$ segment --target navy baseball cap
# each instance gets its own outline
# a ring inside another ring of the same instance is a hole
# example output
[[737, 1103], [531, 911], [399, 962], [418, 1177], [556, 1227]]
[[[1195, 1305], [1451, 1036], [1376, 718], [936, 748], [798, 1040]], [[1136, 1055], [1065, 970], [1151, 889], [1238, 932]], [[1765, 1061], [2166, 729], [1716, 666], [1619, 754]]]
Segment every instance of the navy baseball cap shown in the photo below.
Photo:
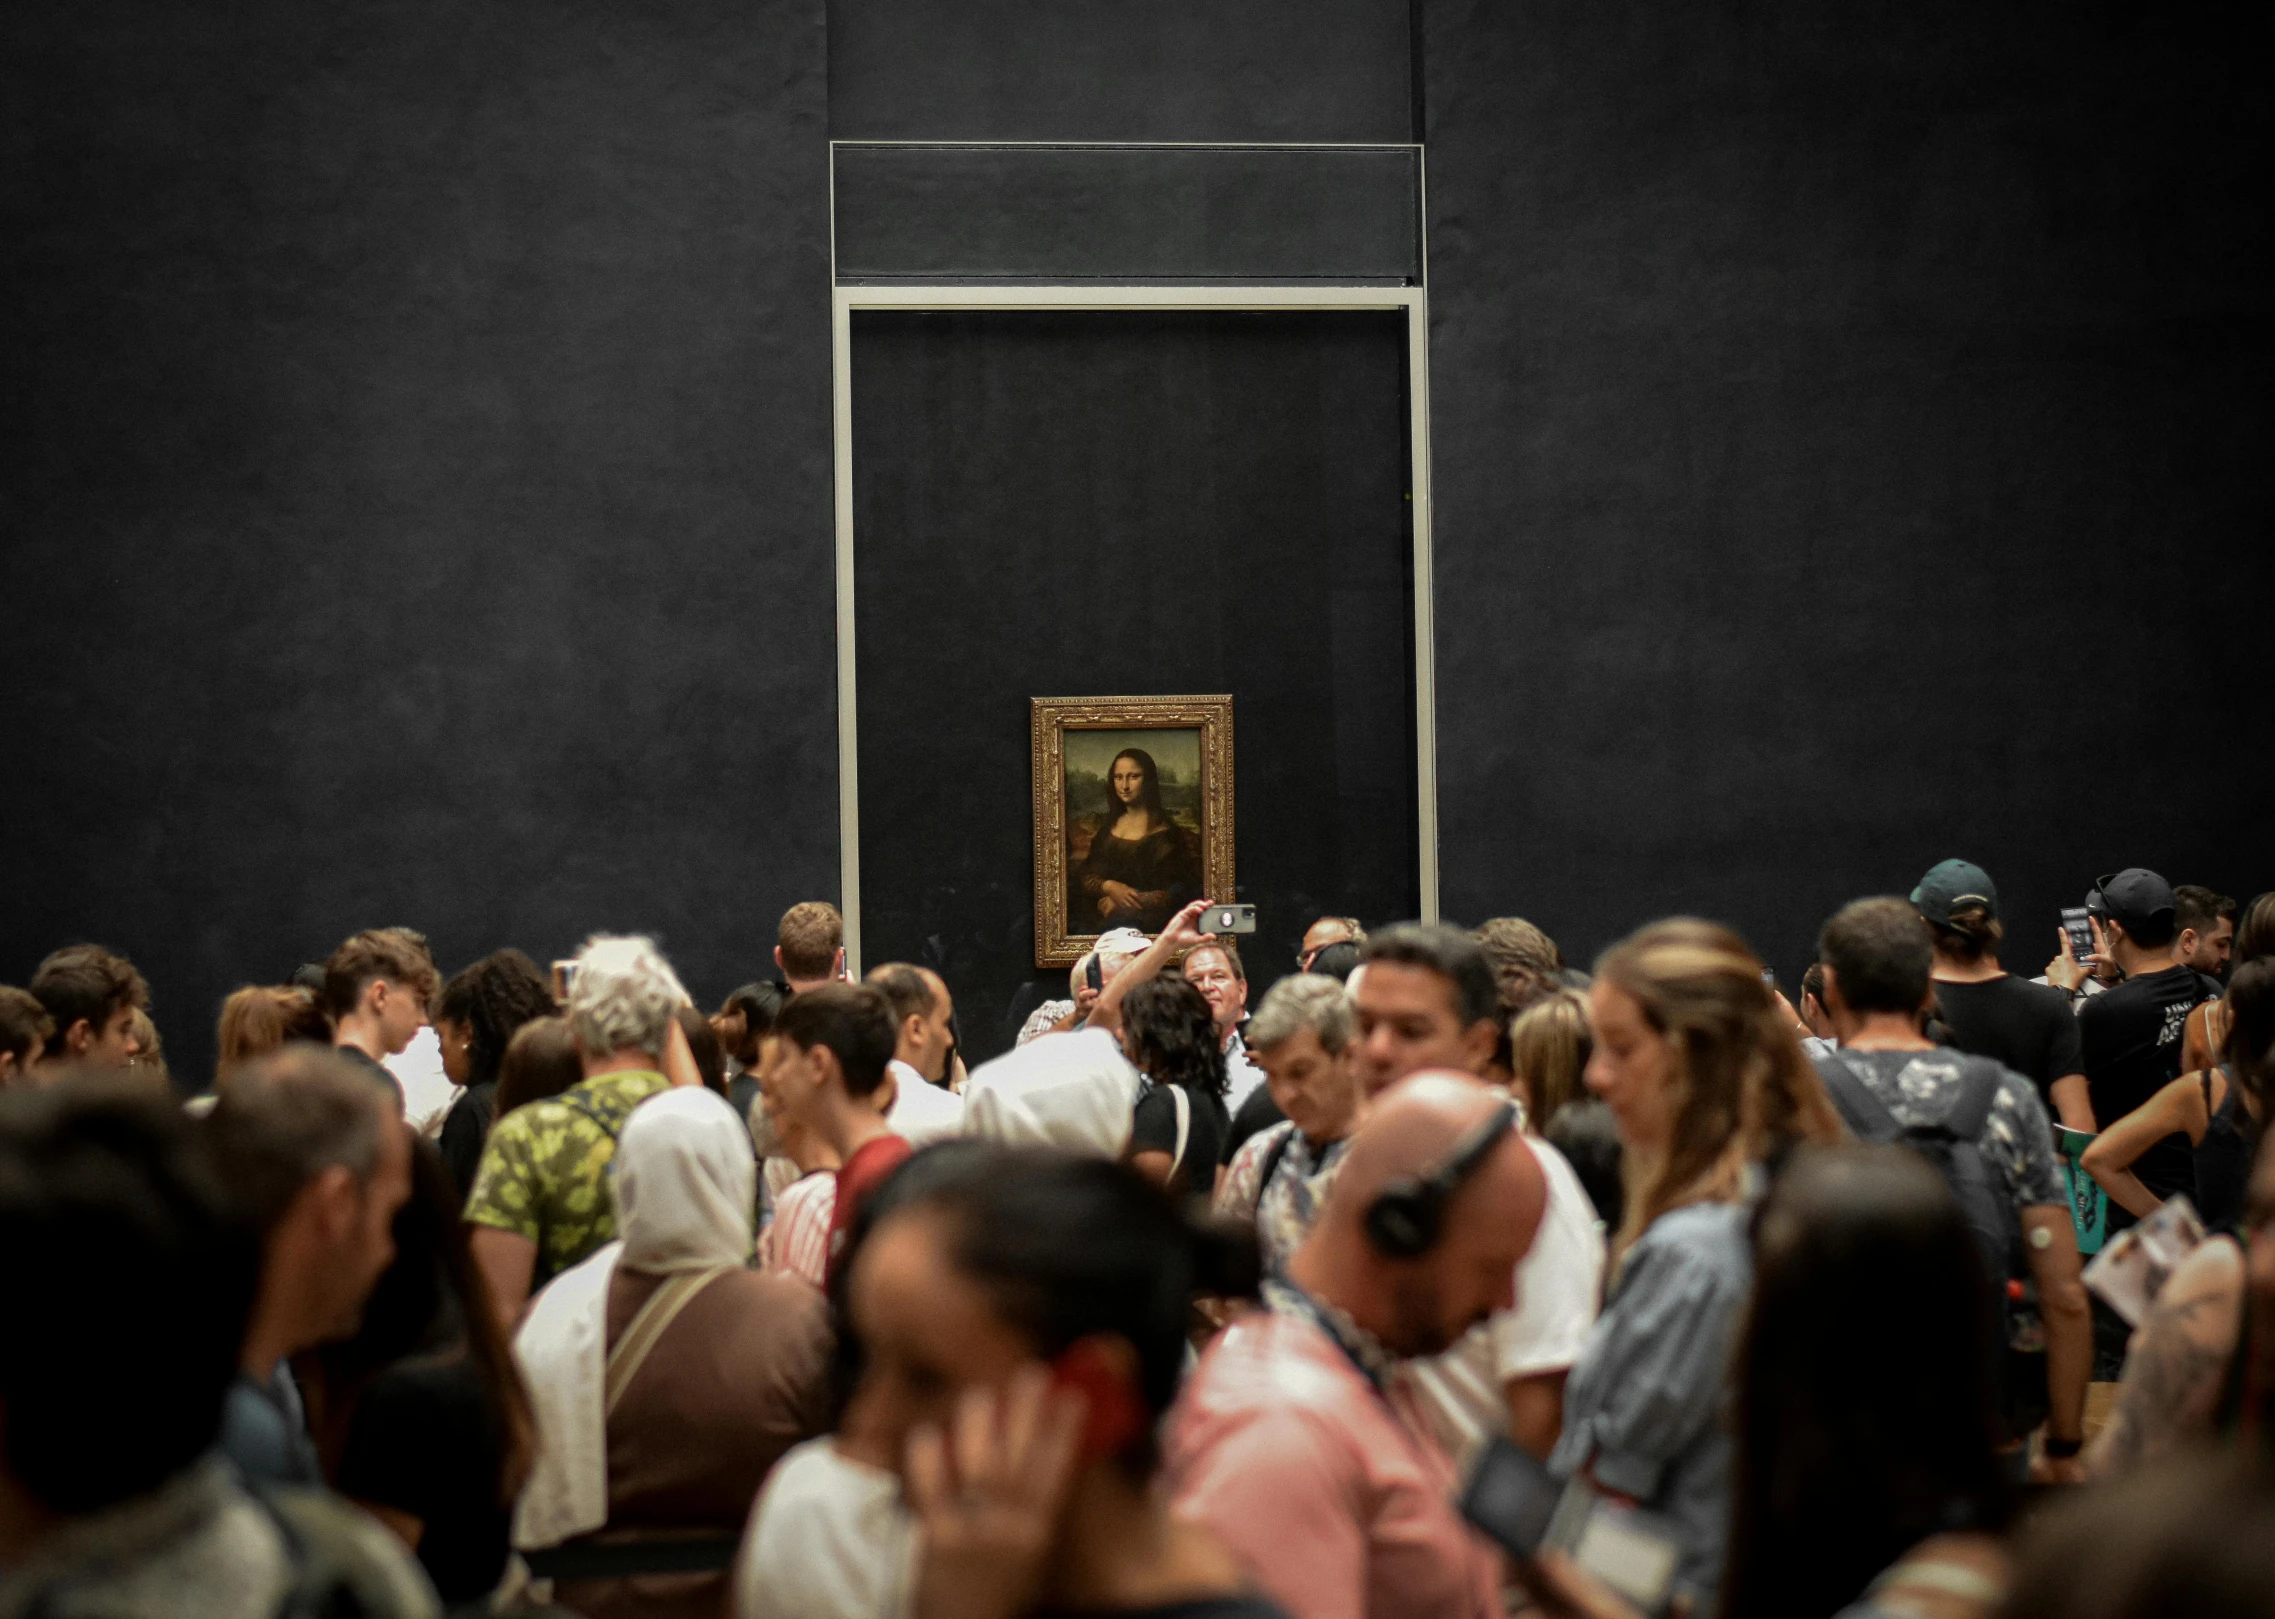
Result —
[[2130, 932], [2157, 932], [2159, 915], [2168, 927], [2176, 914], [2177, 902], [2173, 888], [2159, 875], [2144, 868], [2128, 868], [2099, 878], [2088, 901], [2088, 911], [2115, 920]]
[[1980, 906], [1992, 918], [1999, 916], [1996, 889], [1989, 875], [1981, 867], [1960, 859], [1946, 859], [1929, 870], [1912, 891], [1909, 898], [1924, 918], [1933, 923], [1948, 923], [1959, 910]]

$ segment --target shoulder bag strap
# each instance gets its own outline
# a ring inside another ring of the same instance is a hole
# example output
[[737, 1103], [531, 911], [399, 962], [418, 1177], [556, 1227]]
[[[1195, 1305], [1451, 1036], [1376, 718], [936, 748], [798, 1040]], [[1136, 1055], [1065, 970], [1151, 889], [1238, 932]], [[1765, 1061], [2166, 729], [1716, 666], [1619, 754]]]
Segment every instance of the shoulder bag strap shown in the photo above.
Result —
[[1171, 1093], [1177, 1121], [1174, 1152], [1170, 1173], [1171, 1178], [1177, 1174], [1188, 1147], [1191, 1121], [1191, 1101], [1182, 1085], [1172, 1084], [1167, 1087]]
[[662, 1283], [643, 1304], [607, 1356], [605, 1376], [604, 1413], [611, 1417], [654, 1347], [682, 1311], [707, 1284], [735, 1266], [721, 1266], [705, 1270], [675, 1273]]

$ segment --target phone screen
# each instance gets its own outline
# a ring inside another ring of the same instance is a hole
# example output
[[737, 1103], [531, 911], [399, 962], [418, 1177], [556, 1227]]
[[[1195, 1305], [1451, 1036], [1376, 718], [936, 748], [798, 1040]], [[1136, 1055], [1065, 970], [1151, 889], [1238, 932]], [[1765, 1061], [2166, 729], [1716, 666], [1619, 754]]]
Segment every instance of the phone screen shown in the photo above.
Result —
[[2072, 956], [2082, 963], [2095, 953], [2095, 945], [2088, 911], [2080, 906], [2062, 910], [2062, 925], [2069, 938]]
[[1540, 1461], [1501, 1436], [1491, 1441], [1475, 1466], [1460, 1503], [1464, 1516], [1514, 1555], [1528, 1559], [1537, 1554], [1565, 1488]]

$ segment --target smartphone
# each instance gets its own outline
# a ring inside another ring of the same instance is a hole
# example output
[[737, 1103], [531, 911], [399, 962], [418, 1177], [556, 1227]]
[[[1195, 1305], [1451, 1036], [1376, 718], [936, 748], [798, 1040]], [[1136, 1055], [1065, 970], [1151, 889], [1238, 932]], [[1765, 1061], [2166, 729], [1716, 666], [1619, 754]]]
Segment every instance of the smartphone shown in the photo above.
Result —
[[1255, 930], [1255, 906], [1251, 904], [1211, 905], [1199, 915], [1196, 925], [1199, 932], [1214, 934], [1253, 934]]
[[554, 999], [565, 1006], [571, 992], [579, 969], [579, 963], [574, 960], [555, 960], [551, 966]]
[[2083, 907], [2069, 907], [2061, 910], [2061, 924], [2068, 937], [2072, 956], [2080, 963], [2088, 961], [2095, 953], [2096, 947], [2087, 909]]
[[1085, 976], [1087, 985], [1093, 993], [1102, 992], [1103, 984], [1102, 965], [1096, 953], [1092, 951], [1087, 962]]
[[1775, 993], [1778, 987], [1774, 969], [1765, 966], [1761, 971], [1762, 981]]
[[1565, 1488], [1542, 1463], [1504, 1437], [1494, 1438], [1482, 1454], [1471, 1475], [1459, 1505], [1464, 1516], [1513, 1555], [1529, 1560], [1537, 1555]]

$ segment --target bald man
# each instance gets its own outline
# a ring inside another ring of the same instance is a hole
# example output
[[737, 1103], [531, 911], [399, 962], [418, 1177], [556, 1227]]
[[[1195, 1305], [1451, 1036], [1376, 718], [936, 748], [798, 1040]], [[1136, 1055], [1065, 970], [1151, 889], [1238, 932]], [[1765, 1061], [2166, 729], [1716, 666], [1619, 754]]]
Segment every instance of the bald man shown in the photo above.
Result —
[[1261, 1588], [1295, 1619], [1469, 1619], [1500, 1612], [1498, 1558], [1457, 1515], [1455, 1468], [1401, 1388], [1401, 1362], [1442, 1352], [1512, 1301], [1516, 1269], [1540, 1224], [1549, 1191], [1540, 1164], [1503, 1099], [1467, 1075], [1429, 1071], [1383, 1091], [1350, 1144], [1325, 1206], [1282, 1277], [1265, 1283], [1265, 1310], [1240, 1319], [1211, 1345], [1170, 1414], [1166, 1448], [1175, 1511], [1215, 1531], [1242, 1559]]

